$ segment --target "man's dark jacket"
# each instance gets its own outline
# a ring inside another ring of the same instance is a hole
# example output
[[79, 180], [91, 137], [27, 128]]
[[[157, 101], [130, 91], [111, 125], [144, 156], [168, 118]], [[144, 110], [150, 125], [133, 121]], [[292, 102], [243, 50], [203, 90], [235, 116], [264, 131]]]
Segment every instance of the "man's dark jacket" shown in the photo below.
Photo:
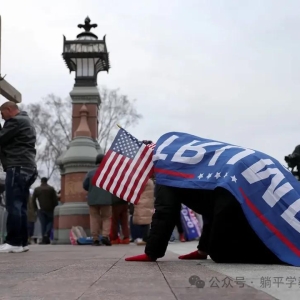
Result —
[[55, 208], [58, 204], [58, 198], [55, 189], [51, 186], [47, 184], [40, 184], [42, 185], [36, 188], [35, 188], [34, 192], [32, 196], [32, 203], [35, 210], [39, 210], [36, 201], [38, 200], [40, 207], [41, 210], [46, 212], [53, 213], [53, 212]]
[[88, 191], [87, 199], [88, 205], [92, 206], [97, 205], [113, 205], [126, 204], [128, 203], [123, 200], [122, 200], [116, 196], [101, 188], [96, 187], [92, 184], [92, 180], [97, 170], [97, 168], [94, 169], [88, 172], [83, 182], [83, 188], [87, 191]]
[[22, 111], [14, 117], [6, 120], [3, 127], [0, 131], [0, 157], [1, 161], [4, 171], [9, 167], [21, 166], [24, 167], [36, 167], [35, 156], [36, 158], [36, 151], [35, 147], [36, 139], [36, 132], [33, 124], [26, 111]]
[[88, 191], [87, 199], [88, 205], [92, 206], [97, 205], [112, 205], [112, 194], [111, 194], [105, 190], [97, 187], [92, 184], [92, 180], [96, 172], [97, 168], [94, 169], [88, 172], [83, 182], [83, 188], [87, 191]]

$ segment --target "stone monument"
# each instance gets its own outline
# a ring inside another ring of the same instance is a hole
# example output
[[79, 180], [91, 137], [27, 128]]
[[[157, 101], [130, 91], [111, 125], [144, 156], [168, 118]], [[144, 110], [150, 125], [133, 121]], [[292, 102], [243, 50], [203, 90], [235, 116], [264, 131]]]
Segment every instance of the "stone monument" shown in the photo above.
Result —
[[77, 35], [77, 39], [69, 41], [64, 37], [63, 57], [70, 72], [75, 71], [75, 83], [73, 89], [70, 93], [72, 101], [72, 140], [66, 152], [57, 160], [61, 173], [61, 201], [62, 205], [56, 207], [54, 214], [54, 235], [53, 244], [70, 244], [69, 233], [72, 226], [82, 226], [85, 231], [89, 234], [90, 223], [89, 222], [89, 212], [86, 200], [87, 193], [82, 186], [83, 180], [87, 172], [95, 167], [95, 160], [98, 153], [102, 153], [100, 147], [97, 141], [98, 135], [98, 113], [101, 100], [97, 85], [97, 74], [102, 71], [108, 71], [110, 67], [109, 62], [109, 56], [106, 45], [105, 37], [101, 40], [94, 34], [90, 32], [91, 28], [97, 27], [97, 24], [91, 24], [91, 20], [87, 17], [84, 25], [81, 24], [77, 26], [85, 31]]

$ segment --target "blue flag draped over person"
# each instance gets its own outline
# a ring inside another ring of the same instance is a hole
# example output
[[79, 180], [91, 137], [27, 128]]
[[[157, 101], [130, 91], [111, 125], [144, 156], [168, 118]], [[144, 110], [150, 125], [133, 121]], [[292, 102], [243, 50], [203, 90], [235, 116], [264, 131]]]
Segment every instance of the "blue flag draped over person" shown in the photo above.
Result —
[[212, 190], [218, 187], [224, 188], [231, 192], [239, 202], [250, 225], [264, 243], [278, 258], [287, 263], [296, 266], [300, 266], [300, 184], [290, 171], [275, 159], [261, 152], [226, 143], [177, 132], [172, 132], [161, 136], [156, 145], [153, 156], [155, 177], [157, 184], [175, 187]]

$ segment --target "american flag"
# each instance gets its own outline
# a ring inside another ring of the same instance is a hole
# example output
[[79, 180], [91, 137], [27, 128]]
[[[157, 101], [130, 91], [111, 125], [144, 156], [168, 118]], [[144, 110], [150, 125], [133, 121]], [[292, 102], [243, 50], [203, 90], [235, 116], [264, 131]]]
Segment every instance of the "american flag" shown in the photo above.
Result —
[[109, 150], [100, 165], [93, 178], [93, 184], [98, 187], [103, 189], [124, 200], [132, 203], [137, 204], [148, 180], [151, 176], [153, 172], [153, 164], [152, 160], [155, 144], [146, 145], [142, 142], [138, 140], [122, 128], [120, 128]]
[[145, 145], [148, 147], [153, 150], [154, 150], [154, 149], [156, 145], [155, 143], [151, 142], [152, 143]]

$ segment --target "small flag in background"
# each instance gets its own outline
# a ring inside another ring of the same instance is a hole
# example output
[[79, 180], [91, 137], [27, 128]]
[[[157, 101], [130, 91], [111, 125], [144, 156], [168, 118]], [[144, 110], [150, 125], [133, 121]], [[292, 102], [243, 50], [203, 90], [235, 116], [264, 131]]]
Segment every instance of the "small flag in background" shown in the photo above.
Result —
[[150, 145], [146, 145], [142, 142], [138, 140], [122, 128], [120, 128], [109, 150], [100, 165], [93, 178], [93, 183], [94, 185], [107, 191], [126, 201], [136, 204], [138, 202], [147, 182], [153, 173], [153, 164], [152, 160], [154, 147]]

